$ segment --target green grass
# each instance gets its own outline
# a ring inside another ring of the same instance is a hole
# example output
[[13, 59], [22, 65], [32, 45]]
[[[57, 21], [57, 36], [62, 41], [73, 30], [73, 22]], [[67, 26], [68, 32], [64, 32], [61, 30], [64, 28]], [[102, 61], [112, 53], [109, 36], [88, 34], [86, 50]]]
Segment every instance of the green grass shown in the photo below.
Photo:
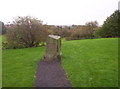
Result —
[[1, 35], [0, 38], [2, 38], [2, 42], [5, 42], [6, 44], [7, 40], [5, 35]]
[[65, 42], [62, 47], [63, 52], [62, 53], [63, 55], [62, 60], [62, 64], [68, 75], [71, 81], [73, 86], [76, 87], [109, 87], [118, 86], [118, 51], [117, 52], [118, 46], [118, 39], [116, 38], [108, 38], [106, 39], [98, 39], [78, 40]]
[[2, 36], [0, 34], [0, 87], [2, 87]]
[[[62, 46], [62, 64], [70, 79], [74, 87], [92, 87], [97, 86], [95, 87], [100, 87], [104, 86], [111, 87], [117, 86], [118, 74], [118, 67], [117, 69], [118, 63], [118, 51], [117, 53], [118, 45], [118, 39], [116, 38], [108, 38], [106, 39], [91, 39], [83, 40], [67, 41], [63, 41]], [[11, 49], [3, 50], [3, 86], [10, 87], [10, 86], [23, 87], [31, 87], [34, 85], [35, 75], [37, 64], [39, 61], [43, 56], [45, 52], [45, 47], [39, 47], [35, 48], [15, 49]]]
[[40, 60], [40, 58], [41, 60], [45, 52], [43, 51], [45, 51], [45, 47], [35, 47], [37, 48], [33, 48], [17, 49], [11, 49], [3, 50], [3, 61], [2, 59], [3, 63], [3, 86], [6, 87], [11, 87], [9, 86], [16, 87], [29, 87], [27, 86], [31, 87], [34, 86], [34, 82], [36, 70], [37, 65]]

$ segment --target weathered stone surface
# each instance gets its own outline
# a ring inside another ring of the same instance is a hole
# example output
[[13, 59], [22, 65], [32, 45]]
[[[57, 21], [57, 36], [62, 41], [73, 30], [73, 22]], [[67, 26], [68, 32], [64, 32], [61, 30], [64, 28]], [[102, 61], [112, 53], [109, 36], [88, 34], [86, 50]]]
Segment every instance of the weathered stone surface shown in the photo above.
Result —
[[0, 33], [1, 35], [3, 30], [4, 24], [4, 23], [0, 21]]
[[61, 59], [61, 37], [60, 36], [50, 35], [49, 34], [46, 44], [46, 50], [45, 61], [59, 60]]

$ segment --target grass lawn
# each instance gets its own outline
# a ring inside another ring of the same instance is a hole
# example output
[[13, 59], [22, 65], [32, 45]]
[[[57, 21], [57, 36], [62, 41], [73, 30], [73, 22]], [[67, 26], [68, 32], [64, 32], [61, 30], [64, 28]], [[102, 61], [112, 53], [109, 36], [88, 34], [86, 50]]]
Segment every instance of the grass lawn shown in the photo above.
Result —
[[73, 86], [76, 87], [109, 87], [118, 86], [118, 38], [108, 38], [104, 39], [98, 39], [78, 40], [65, 42], [62, 47], [62, 53], [63, 55], [62, 60], [62, 64], [68, 75], [71, 81]]
[[0, 87], [2, 87], [2, 36], [0, 34]]
[[35, 73], [36, 71], [37, 64], [43, 56], [45, 52], [45, 47], [35, 47], [37, 48], [33, 48], [17, 49], [11, 49], [3, 50], [3, 61], [2, 59], [3, 63], [2, 61], [3, 65], [3, 87], [29, 87], [27, 86], [32, 87], [34, 86]]
[[5, 35], [0, 35], [0, 40], [1, 38], [3, 43], [4, 41], [6, 44], [7, 40]]
[[[106, 86], [111, 87], [118, 86], [118, 76], [118, 51], [117, 53], [118, 45], [118, 39], [116, 38], [108, 38], [106, 39], [93, 39], [81, 40], [67, 41], [63, 41], [62, 46], [62, 64], [70, 79], [74, 87], [92, 87], [96, 86], [99, 87]], [[3, 50], [3, 55], [2, 53], [3, 59], [3, 86], [6, 87], [14, 86], [19, 87], [32, 87], [34, 84], [35, 74], [38, 61], [40, 61], [42, 58], [45, 52], [45, 47], [38, 47], [36, 48], [14, 49], [11, 49]]]

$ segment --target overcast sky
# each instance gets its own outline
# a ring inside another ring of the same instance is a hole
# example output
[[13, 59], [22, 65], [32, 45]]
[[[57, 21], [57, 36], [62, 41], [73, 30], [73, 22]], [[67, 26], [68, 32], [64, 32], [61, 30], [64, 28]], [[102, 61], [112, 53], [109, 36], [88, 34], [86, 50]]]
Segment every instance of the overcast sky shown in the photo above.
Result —
[[44, 22], [44, 23], [52, 25], [70, 25], [74, 24], [79, 25], [83, 25], [87, 22], [92, 21], [98, 21], [99, 25], [102, 25], [106, 18], [111, 15], [114, 11], [118, 9], [118, 4], [119, 0], [0, 0], [0, 21], [1, 21], [5, 22], [3, 23], [12, 22], [14, 17], [19, 16], [26, 16], [28, 15], [36, 17]]

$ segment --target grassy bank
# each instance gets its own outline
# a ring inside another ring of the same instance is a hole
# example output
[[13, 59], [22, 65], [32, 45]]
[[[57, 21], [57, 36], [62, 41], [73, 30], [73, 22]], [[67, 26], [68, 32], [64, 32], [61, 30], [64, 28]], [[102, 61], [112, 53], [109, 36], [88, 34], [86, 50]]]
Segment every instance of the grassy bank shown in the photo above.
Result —
[[35, 47], [37, 48], [33, 48], [17, 49], [11, 49], [3, 50], [3, 61], [2, 59], [3, 63], [2, 61], [3, 65], [3, 86], [6, 87], [11, 87], [9, 86], [16, 87], [29, 87], [27, 86], [31, 87], [34, 86], [34, 81], [35, 77], [36, 69], [38, 63], [42, 58], [44, 54], [45, 48], [43, 47]]
[[95, 39], [81, 40], [69, 41], [63, 44], [62, 50], [63, 50], [62, 64], [68, 75], [73, 85], [73, 86], [78, 87], [78, 86], [83, 87], [108, 87], [119, 86], [117, 85], [118, 83], [118, 39], [116, 38], [107, 38], [103, 39]]
[[[118, 47], [117, 42], [118, 44], [118, 39], [116, 38], [107, 38], [105, 39], [94, 39], [80, 40], [68, 41], [64, 41], [62, 44], [62, 64], [70, 79], [74, 87], [91, 87], [95, 86], [99, 87], [106, 86], [112, 87], [113, 86], [117, 86], [118, 74], [118, 67], [117, 69], [118, 63], [118, 53], [117, 51]], [[42, 58], [45, 52], [45, 47], [38, 47], [36, 48], [14, 49], [11, 49], [3, 50], [3, 55], [2, 53], [3, 59], [3, 86], [9, 86], [24, 87], [28, 87], [26, 86], [32, 87], [34, 84], [35, 75], [37, 64]]]

